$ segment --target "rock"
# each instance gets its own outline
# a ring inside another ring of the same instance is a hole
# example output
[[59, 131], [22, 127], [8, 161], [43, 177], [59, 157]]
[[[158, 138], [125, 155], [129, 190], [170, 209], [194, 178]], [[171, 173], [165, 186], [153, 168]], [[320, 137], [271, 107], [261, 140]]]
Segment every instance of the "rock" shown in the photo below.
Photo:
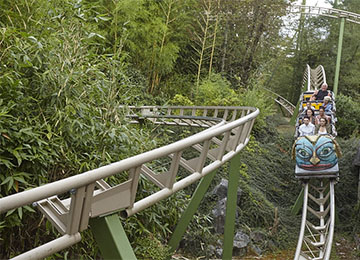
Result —
[[211, 256], [216, 255], [216, 247], [213, 245], [209, 245], [208, 247], [208, 251]]
[[233, 246], [236, 248], [242, 248], [247, 247], [250, 242], [250, 237], [245, 233], [241, 231], [237, 231], [234, 237], [234, 238]]
[[250, 247], [251, 253], [252, 251], [255, 255], [260, 256], [262, 255], [262, 251], [258, 246], [251, 244]]
[[216, 186], [215, 187], [211, 193], [213, 195], [217, 195], [218, 198], [222, 199], [227, 197], [228, 184], [228, 180], [224, 179], [221, 179], [220, 183]]
[[354, 235], [354, 239], [357, 251], [358, 250], [360, 250], [360, 236], [356, 234]]
[[254, 231], [250, 233], [250, 237], [253, 242], [256, 243], [261, 243], [265, 241], [267, 236], [265, 235], [267, 234], [262, 231], [259, 230], [255, 231]]
[[[212, 195], [216, 195], [220, 200], [227, 197], [228, 184], [228, 180], [224, 179], [221, 179], [220, 183], [215, 187], [211, 193]], [[239, 187], [237, 190], [237, 204], [239, 203], [242, 191]]]
[[222, 234], [224, 233], [225, 218], [226, 210], [226, 198], [224, 198], [218, 202], [215, 207], [212, 211], [212, 215], [214, 216], [214, 222], [213, 220], [215, 232]]
[[250, 237], [245, 233], [241, 231], [237, 231], [234, 237], [233, 248], [233, 255], [236, 256], [242, 256], [246, 255], [247, 252], [247, 248], [250, 242]]
[[217, 254], [215, 254], [217, 258], [221, 258], [223, 253], [223, 249], [219, 247], [217, 247], [215, 253]]

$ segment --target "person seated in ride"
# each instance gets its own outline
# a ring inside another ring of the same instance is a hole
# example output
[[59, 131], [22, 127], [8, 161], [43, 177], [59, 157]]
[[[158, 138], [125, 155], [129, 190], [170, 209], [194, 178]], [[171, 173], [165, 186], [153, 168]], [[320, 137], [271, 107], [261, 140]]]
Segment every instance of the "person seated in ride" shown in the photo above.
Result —
[[323, 83], [320, 90], [316, 90], [310, 99], [310, 100], [314, 101], [312, 100], [321, 100], [321, 101], [323, 100], [325, 96], [331, 96], [331, 94], [329, 90], [327, 90], [328, 86], [326, 83]]
[[314, 124], [311, 123], [309, 117], [307, 116], [306, 115], [303, 119], [303, 123], [299, 128], [299, 136], [301, 136], [314, 135], [315, 131], [315, 127]]
[[324, 102], [323, 106], [325, 110], [325, 113], [331, 113], [332, 111], [332, 107], [333, 109], [332, 103], [329, 101], [331, 101], [331, 97], [329, 96], [325, 96], [324, 98]]
[[315, 118], [315, 125], [321, 124], [320, 123], [320, 119], [323, 118], [327, 121], [327, 124], [330, 124], [330, 120], [331, 120], [330, 116], [327, 116], [325, 113], [325, 108], [322, 106], [320, 106], [319, 111], [319, 116], [318, 114]]
[[328, 123], [326, 119], [321, 117], [320, 122], [317, 126], [316, 124], [315, 130], [315, 134], [318, 135], [331, 134], [331, 125], [329, 124]]
[[310, 101], [307, 101], [306, 105], [303, 110], [301, 114], [306, 114], [306, 112], [309, 108], [310, 109], [314, 111], [315, 111], [315, 108], [312, 106]]
[[315, 125], [316, 124], [316, 120], [314, 111], [310, 109], [307, 109], [306, 111], [306, 115], [309, 119], [311, 123]]

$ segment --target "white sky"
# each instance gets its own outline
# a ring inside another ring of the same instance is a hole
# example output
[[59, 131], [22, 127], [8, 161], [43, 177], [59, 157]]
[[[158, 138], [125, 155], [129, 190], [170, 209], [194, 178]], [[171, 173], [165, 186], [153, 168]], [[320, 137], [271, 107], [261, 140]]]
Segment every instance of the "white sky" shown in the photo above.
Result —
[[[306, 0], [306, 5], [311, 6], [325, 7], [329, 8], [333, 7], [325, 0]], [[297, 4], [302, 4], [302, 0], [297, 0], [296, 3]]]
[[[300, 16], [300, 14], [290, 14], [284, 19], [285, 25], [282, 30], [283, 33], [288, 35], [289, 37], [293, 37], [295, 31], [293, 26], [297, 27], [296, 23], [294, 26], [293, 22], [298, 20]], [[329, 1], [325, 0], [306, 0], [306, 5], [309, 6], [315, 6], [319, 7], [332, 8], [332, 5], [327, 2]], [[297, 0], [293, 3], [296, 4], [302, 4], [303, 0]]]

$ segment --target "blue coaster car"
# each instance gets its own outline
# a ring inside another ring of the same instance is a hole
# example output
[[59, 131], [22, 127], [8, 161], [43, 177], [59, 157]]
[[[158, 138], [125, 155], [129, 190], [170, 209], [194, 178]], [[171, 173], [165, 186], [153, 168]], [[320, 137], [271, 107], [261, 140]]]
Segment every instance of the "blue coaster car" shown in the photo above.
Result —
[[319, 178], [325, 178], [338, 177], [338, 159], [341, 155], [340, 147], [335, 140], [331, 135], [312, 135], [310, 136], [306, 136], [298, 137], [295, 141], [292, 150], [292, 158], [296, 160], [295, 174], [297, 178], [309, 178], [314, 177]]

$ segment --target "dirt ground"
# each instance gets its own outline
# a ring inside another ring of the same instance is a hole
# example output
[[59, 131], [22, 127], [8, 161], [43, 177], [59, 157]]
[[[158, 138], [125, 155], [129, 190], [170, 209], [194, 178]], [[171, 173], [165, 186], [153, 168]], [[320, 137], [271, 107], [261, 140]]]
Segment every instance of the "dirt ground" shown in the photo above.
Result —
[[[360, 260], [360, 251], [357, 250], [355, 242], [348, 238], [341, 235], [336, 235], [334, 241], [331, 255], [330, 260], [341, 260], [339, 259], [348, 260]], [[281, 251], [269, 254], [262, 256], [248, 256], [241, 258], [236, 258], [239, 259], [249, 260], [251, 259], [256, 260], [254, 259], [263, 260], [291, 260], [294, 258], [295, 248], [294, 249]]]
[[[360, 260], [360, 250], [357, 250], [356, 244], [352, 239], [340, 234], [335, 235], [335, 239], [333, 243], [333, 246], [331, 255], [330, 260]], [[233, 257], [233, 260], [294, 260], [295, 248], [287, 250], [282, 250], [261, 256], [248, 255], [244, 257]], [[206, 260], [205, 257], [192, 258], [188, 256], [184, 256], [180, 254], [176, 254], [178, 255], [174, 255], [172, 259], [181, 260]], [[211, 259], [214, 260], [221, 260], [219, 259]]]

